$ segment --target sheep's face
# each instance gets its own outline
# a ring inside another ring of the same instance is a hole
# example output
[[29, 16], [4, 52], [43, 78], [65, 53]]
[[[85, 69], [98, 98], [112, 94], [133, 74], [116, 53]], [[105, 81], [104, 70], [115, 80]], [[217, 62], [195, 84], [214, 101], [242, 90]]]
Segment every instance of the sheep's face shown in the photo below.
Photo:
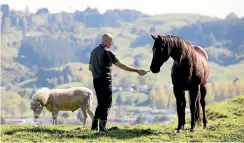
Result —
[[31, 109], [33, 112], [35, 118], [39, 118], [40, 115], [43, 109], [43, 107], [39, 102], [35, 103], [31, 102]]

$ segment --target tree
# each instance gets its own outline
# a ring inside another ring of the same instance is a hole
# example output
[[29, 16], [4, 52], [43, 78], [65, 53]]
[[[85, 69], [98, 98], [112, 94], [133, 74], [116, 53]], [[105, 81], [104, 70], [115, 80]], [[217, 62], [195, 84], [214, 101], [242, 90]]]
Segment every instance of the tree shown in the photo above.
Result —
[[156, 30], [155, 26], [154, 26], [150, 28], [149, 32], [152, 33], [156, 32]]
[[29, 107], [27, 100], [23, 99], [22, 99], [19, 104], [19, 108], [21, 116], [22, 118], [23, 116], [23, 114], [28, 111], [28, 107]]
[[11, 92], [2, 92], [1, 95], [2, 102], [1, 103], [1, 109], [3, 114], [4, 112], [6, 118], [9, 114], [13, 117], [17, 114], [15, 113], [19, 113], [20, 109], [19, 111], [19, 106], [20, 102], [22, 99], [17, 93]]
[[164, 88], [160, 87], [158, 88], [156, 88], [156, 94], [157, 98], [156, 103], [156, 107], [159, 109], [165, 108], [167, 104], [168, 100], [168, 97], [165, 93], [165, 92]]
[[123, 103], [120, 93], [117, 97], [116, 102], [117, 106], [118, 105], [124, 104]]
[[137, 76], [137, 79], [139, 83], [139, 85], [145, 85], [147, 80], [147, 78], [145, 77]]
[[66, 119], [69, 117], [69, 114], [65, 112], [65, 113], [62, 114], [62, 117]]
[[81, 120], [80, 121], [84, 120], [83, 113], [82, 115], [81, 110], [79, 110], [77, 114], [77, 119]]
[[24, 17], [22, 19], [23, 28], [24, 32], [27, 32], [28, 30], [28, 26], [27, 19], [28, 18]]
[[173, 106], [171, 104], [173, 99], [171, 98], [174, 98], [174, 95], [172, 87], [171, 88], [167, 87], [169, 88], [165, 88], [165, 93], [168, 97], [167, 106], [165, 107], [170, 108]]
[[157, 93], [154, 87], [150, 90], [149, 97], [150, 95], [151, 107], [154, 108], [156, 107], [157, 96]]
[[29, 9], [28, 4], [25, 8], [25, 13], [29, 14]]
[[135, 105], [139, 104], [140, 101], [139, 98], [136, 98], [134, 101]]
[[1, 124], [5, 124], [6, 123], [5, 118], [1, 116]]
[[132, 105], [133, 101], [132, 103], [133, 100], [133, 97], [127, 97], [124, 103], [126, 105]]
[[3, 31], [4, 33], [8, 33], [11, 32], [12, 29], [11, 24], [11, 19], [9, 17], [5, 17], [3, 21]]
[[235, 13], [232, 13], [228, 14], [229, 15], [225, 18], [229, 20], [233, 20], [238, 19], [238, 17]]
[[141, 124], [144, 123], [145, 119], [146, 118], [141, 115], [139, 115], [136, 119], [135, 123], [137, 124]]
[[127, 77], [122, 78], [120, 82], [123, 87], [127, 87], [127, 86], [131, 85], [131, 79], [130, 81], [131, 78], [127, 76]]
[[135, 58], [134, 62], [134, 66], [137, 67], [139, 67], [140, 66], [140, 62], [138, 58]]
[[213, 33], [211, 32], [209, 36], [209, 40], [208, 43], [212, 45], [216, 42], [216, 39]]
[[9, 16], [9, 5], [5, 4], [4, 4], [2, 5], [1, 6], [1, 12], [3, 12], [3, 16], [1, 17], [6, 18], [4, 17]]
[[50, 11], [46, 8], [40, 8], [42, 9], [38, 9], [36, 13], [36, 15], [44, 14], [48, 14], [49, 12]]

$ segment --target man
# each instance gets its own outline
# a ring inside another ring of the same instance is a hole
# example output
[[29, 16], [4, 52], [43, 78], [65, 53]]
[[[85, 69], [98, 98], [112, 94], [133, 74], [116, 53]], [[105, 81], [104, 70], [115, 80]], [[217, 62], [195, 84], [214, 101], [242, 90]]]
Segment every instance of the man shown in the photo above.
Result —
[[92, 73], [93, 77], [93, 82], [97, 97], [98, 104], [96, 109], [94, 118], [93, 120], [91, 129], [94, 130], [98, 130], [98, 122], [99, 124], [99, 130], [105, 132], [109, 132], [106, 128], [107, 118], [112, 102], [112, 83], [111, 68], [112, 64], [113, 64], [124, 70], [137, 73], [141, 76], [145, 75], [147, 73], [146, 71], [137, 69], [125, 64], [118, 60], [113, 52], [109, 49], [113, 44], [113, 37], [111, 34], [105, 33], [102, 37], [102, 39], [101, 44], [92, 51], [91, 54], [89, 65], [89, 69]]

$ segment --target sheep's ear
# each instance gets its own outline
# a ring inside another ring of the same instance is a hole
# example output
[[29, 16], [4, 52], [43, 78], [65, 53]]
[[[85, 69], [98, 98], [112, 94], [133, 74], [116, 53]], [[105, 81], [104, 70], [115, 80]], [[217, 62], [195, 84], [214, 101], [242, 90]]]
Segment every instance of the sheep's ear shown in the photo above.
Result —
[[43, 101], [42, 103], [39, 99], [38, 102], [40, 103], [40, 107], [44, 107]]
[[155, 41], [156, 38], [156, 36], [155, 38], [152, 34], [151, 36]]

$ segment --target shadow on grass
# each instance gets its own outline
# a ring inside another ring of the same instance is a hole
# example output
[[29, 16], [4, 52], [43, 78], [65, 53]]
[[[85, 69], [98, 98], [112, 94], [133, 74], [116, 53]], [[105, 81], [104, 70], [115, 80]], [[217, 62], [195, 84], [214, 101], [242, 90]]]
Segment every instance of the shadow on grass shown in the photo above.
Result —
[[15, 129], [9, 130], [5, 132], [3, 132], [3, 134], [8, 135], [13, 135], [19, 132], [27, 132], [38, 133], [36, 132], [43, 133], [55, 134], [59, 133], [62, 134], [66, 132], [67, 131], [55, 129], [51, 129], [40, 127], [34, 127], [36, 128], [21, 129]]
[[53, 137], [51, 138], [71, 138], [90, 139], [96, 139], [102, 137], [107, 137], [117, 139], [124, 139], [137, 138], [143, 136], [143, 137], [148, 136], [154, 134], [159, 134], [154, 131], [150, 129], [122, 129], [115, 127], [110, 128], [110, 130], [113, 132], [108, 133], [92, 131], [89, 130], [91, 129], [82, 129], [78, 127], [73, 130], [69, 131], [57, 129], [50, 129], [43, 127], [34, 127], [36, 128], [26, 129], [14, 129], [3, 132], [3, 134], [12, 136], [13, 135], [17, 133], [24, 132], [34, 133], [49, 134]]
[[148, 136], [155, 134], [157, 133], [150, 129], [125, 129], [127, 128], [123, 129], [120, 129], [116, 127], [113, 127], [109, 129], [109, 130], [113, 131], [109, 133], [99, 132], [92, 132], [92, 134], [87, 134], [79, 136], [80, 138], [87, 139], [94, 139], [102, 137], [108, 137], [114, 139], [112, 138], [117, 139], [126, 139], [137, 138], [143, 136], [143, 137]]

